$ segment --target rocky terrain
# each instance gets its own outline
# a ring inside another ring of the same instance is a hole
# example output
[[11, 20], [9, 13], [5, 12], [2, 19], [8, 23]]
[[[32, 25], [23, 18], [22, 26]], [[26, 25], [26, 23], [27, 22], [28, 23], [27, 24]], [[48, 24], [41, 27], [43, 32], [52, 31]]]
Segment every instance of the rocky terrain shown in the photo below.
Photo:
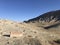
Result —
[[21, 22], [17, 22], [9, 20], [4, 20], [0, 19], [0, 45], [60, 45], [60, 10], [56, 10], [58, 11], [52, 11], [41, 15], [35, 18], [31, 19], [27, 21]]

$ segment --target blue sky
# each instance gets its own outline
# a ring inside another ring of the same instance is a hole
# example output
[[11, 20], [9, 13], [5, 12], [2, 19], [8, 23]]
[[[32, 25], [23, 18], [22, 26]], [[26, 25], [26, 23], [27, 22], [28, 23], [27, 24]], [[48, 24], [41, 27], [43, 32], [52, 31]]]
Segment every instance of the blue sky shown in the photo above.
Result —
[[22, 21], [30, 19], [38, 16], [44, 13], [55, 10], [59, 10], [60, 8], [60, 0], [0, 0], [0, 18], [5, 19], [17, 21]]

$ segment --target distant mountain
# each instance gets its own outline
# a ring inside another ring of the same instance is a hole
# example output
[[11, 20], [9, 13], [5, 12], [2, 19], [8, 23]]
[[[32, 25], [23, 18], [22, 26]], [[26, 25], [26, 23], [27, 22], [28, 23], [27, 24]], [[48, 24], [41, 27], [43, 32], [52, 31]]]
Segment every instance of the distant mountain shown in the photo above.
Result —
[[37, 22], [42, 21], [49, 22], [53, 20], [55, 20], [55, 22], [59, 20], [60, 20], [60, 10], [56, 10], [58, 11], [53, 11], [45, 13], [35, 18], [31, 19], [25, 22], [27, 22], [27, 23], [35, 21], [39, 21]]
[[24, 21], [25, 23], [29, 23], [35, 26], [39, 26], [38, 27], [40, 26], [45, 27], [53, 25], [58, 24], [60, 23], [60, 10], [55, 10], [57, 11], [51, 11], [43, 14], [35, 18], [31, 19], [27, 20], [29, 21]]

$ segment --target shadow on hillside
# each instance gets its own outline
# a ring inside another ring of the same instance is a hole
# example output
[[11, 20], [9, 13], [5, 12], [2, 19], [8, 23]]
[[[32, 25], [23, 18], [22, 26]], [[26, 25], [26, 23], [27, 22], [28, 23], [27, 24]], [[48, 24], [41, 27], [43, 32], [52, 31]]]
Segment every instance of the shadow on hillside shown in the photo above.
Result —
[[51, 25], [43, 28], [46, 29], [54, 28], [60, 25], [60, 23], [56, 23], [58, 24]]

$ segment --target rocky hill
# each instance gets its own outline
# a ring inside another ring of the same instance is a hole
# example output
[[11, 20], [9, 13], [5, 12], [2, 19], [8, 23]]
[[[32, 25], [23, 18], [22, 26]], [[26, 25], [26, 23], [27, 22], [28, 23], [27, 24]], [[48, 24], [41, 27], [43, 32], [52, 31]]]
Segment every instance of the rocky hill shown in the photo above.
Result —
[[35, 18], [31, 19], [27, 20], [29, 21], [25, 21], [23, 22], [28, 23], [38, 27], [46, 27], [46, 29], [51, 28], [49, 27], [54, 27], [58, 25], [60, 25], [60, 10], [55, 10], [57, 11], [51, 11], [43, 14]]
[[55, 10], [57, 11], [53, 11], [45, 13], [35, 18], [31, 19], [25, 22], [27, 23], [36, 21], [40, 22], [38, 21], [50, 22], [53, 20], [56, 20], [54, 22], [60, 21], [60, 10]]

